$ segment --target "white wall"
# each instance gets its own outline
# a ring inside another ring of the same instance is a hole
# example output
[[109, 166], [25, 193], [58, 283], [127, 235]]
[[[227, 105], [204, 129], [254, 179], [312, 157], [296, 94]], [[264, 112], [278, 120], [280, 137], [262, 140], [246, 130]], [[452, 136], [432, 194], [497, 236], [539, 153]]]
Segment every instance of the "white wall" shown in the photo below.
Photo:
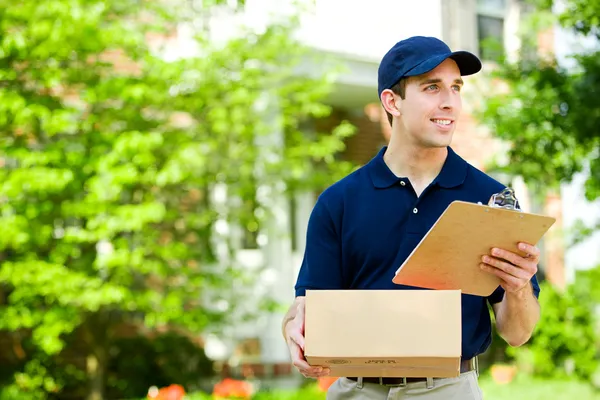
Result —
[[[563, 204], [563, 219], [567, 240], [571, 234], [572, 225], [578, 220], [582, 220], [588, 226], [596, 223], [600, 221], [600, 199], [592, 203], [585, 200], [584, 191], [584, 185], [587, 175], [581, 173], [575, 176], [571, 183], [562, 185], [561, 193]], [[567, 281], [573, 281], [576, 269], [585, 269], [594, 267], [600, 264], [600, 232], [597, 232], [585, 241], [575, 246], [570, 246], [566, 247], [565, 258], [565, 270]]]
[[415, 35], [433, 36], [441, 38], [442, 32], [441, 7], [440, 0], [392, 0], [349, 1], [345, 0], [316, 0], [316, 5], [313, 15], [307, 16], [303, 22], [303, 27], [300, 36], [306, 43], [317, 48], [335, 52], [352, 54], [379, 61], [388, 49], [401, 39]]

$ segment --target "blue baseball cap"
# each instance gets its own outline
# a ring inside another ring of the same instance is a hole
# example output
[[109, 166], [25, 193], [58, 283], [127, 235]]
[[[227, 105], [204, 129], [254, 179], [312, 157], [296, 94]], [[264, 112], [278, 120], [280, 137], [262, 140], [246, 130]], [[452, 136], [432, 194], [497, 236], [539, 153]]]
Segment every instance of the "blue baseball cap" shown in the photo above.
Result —
[[452, 52], [448, 46], [442, 41], [434, 37], [415, 36], [398, 42], [386, 53], [381, 62], [378, 69], [378, 93], [380, 97], [383, 90], [391, 88], [404, 77], [416, 76], [429, 72], [435, 68], [445, 60], [449, 58], [453, 59], [457, 64], [462, 76], [474, 74], [480, 71], [482, 66], [481, 62], [478, 57], [471, 53], [466, 51], [460, 51]]

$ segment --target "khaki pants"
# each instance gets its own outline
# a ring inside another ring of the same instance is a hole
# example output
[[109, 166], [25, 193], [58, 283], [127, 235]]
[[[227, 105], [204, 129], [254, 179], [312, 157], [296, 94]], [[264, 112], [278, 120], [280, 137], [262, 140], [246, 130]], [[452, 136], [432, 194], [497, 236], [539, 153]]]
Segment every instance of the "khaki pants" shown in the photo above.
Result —
[[433, 388], [428, 389], [425, 382], [408, 383], [405, 387], [388, 387], [372, 383], [364, 383], [362, 388], [358, 387], [357, 382], [344, 378], [340, 378], [333, 383], [329, 389], [327, 395], [327, 400], [403, 400], [408, 399], [431, 400], [479, 400], [483, 399], [483, 395], [479, 387], [477, 375], [475, 371], [472, 371], [461, 374], [458, 378], [443, 378], [433, 380]]

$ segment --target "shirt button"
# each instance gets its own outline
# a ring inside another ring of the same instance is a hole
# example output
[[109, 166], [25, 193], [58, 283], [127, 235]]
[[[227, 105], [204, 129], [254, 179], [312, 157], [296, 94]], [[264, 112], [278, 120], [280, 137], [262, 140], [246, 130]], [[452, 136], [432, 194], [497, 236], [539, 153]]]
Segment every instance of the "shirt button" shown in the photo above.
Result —
[[403, 186], [407, 185], [406, 184], [404, 181], [400, 181], [400, 185]]
[[414, 208], [413, 211], [414, 214], [418, 213], [418, 209], [416, 208]]

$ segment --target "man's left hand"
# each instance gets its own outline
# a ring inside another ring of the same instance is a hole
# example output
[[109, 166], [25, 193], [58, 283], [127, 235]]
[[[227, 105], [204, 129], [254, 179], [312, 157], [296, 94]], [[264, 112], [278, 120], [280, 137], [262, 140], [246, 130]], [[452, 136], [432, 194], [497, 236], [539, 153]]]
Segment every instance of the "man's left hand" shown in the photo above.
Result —
[[483, 270], [497, 276], [502, 280], [501, 285], [506, 292], [517, 292], [528, 286], [531, 279], [537, 272], [540, 254], [540, 250], [536, 247], [532, 245], [524, 243], [519, 243], [519, 249], [527, 255], [524, 257], [509, 251], [497, 248], [493, 248], [490, 255], [486, 255], [482, 257], [482, 263], [480, 266]]

